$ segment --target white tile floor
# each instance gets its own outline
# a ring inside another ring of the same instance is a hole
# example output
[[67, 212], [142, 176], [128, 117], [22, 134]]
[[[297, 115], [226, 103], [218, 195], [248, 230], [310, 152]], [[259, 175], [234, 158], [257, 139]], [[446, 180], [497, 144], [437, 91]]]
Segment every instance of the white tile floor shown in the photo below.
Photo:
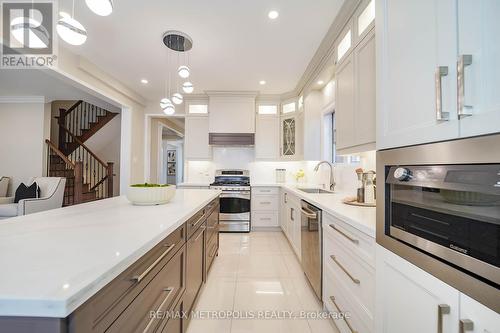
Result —
[[[219, 255], [214, 263], [195, 309], [204, 318], [192, 319], [187, 333], [231, 333], [252, 332], [267, 333], [337, 333], [338, 331], [329, 319], [309, 319], [293, 318], [277, 319], [273, 316], [292, 312], [296, 315], [303, 311], [314, 314], [322, 309], [307, 281], [289, 243], [281, 232], [253, 232], [249, 234], [221, 234]], [[233, 314], [259, 316], [258, 311], [270, 311], [271, 318], [259, 319], [215, 319], [209, 315], [210, 311], [217, 311], [217, 316], [222, 317], [223, 312], [228, 311]]]

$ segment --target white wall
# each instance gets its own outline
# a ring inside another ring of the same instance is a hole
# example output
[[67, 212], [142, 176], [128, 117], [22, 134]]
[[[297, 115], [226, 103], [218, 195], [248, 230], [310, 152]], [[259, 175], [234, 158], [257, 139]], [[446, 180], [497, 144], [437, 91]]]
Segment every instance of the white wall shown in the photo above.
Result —
[[8, 100], [3, 98], [4, 101], [0, 100], [0, 176], [7, 176], [12, 177], [11, 183], [9, 189], [9, 193], [13, 194], [21, 182], [28, 182], [31, 177], [43, 176], [46, 168], [46, 148], [44, 140], [50, 138], [50, 105], [45, 105], [40, 99], [40, 102], [19, 103], [3, 102]]
[[121, 136], [120, 137], [121, 130], [121, 114], [118, 114], [109, 122], [89, 139], [84, 144], [99, 157], [102, 161], [106, 163], [110, 162], [114, 163], [113, 170], [114, 174], [116, 175], [113, 180], [113, 192], [115, 197], [120, 194], [120, 158]]

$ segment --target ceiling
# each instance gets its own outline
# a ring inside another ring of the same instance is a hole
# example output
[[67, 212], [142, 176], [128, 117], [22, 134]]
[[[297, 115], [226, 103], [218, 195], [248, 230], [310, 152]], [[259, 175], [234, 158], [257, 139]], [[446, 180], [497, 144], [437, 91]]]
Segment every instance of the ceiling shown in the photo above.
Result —
[[5, 96], [11, 97], [14, 96], [18, 97], [31, 96], [43, 96], [46, 102], [50, 102], [56, 100], [84, 100], [88, 102], [114, 112], [120, 112], [119, 108], [106, 101], [95, 96], [95, 92], [91, 91], [85, 91], [83, 87], [78, 87], [76, 83], [68, 79], [62, 77], [58, 77], [52, 71], [35, 69], [10, 69], [1, 71], [0, 80], [0, 97]]
[[[86, 27], [89, 37], [84, 45], [75, 47], [63, 44], [75, 53], [83, 56], [149, 100], [156, 101], [165, 96], [165, 87], [167, 52], [161, 41], [162, 34], [168, 30], [180, 30], [190, 35], [194, 41], [194, 46], [189, 55], [189, 63], [196, 94], [208, 90], [256, 90], [266, 94], [281, 94], [294, 89], [337, 14], [344, 0], [166, 0], [151, 0], [139, 2], [135, 0], [115, 1], [115, 11], [108, 17], [97, 16], [87, 9], [84, 1], [76, 2], [75, 17]], [[61, 10], [70, 12], [71, 1], [59, 1]], [[277, 20], [270, 20], [266, 14], [272, 9], [280, 12]], [[150, 82], [146, 85], [139, 82], [144, 77]], [[261, 86], [259, 80], [265, 80], [268, 84]], [[176, 86], [174, 81], [177, 76], [172, 76], [172, 84]]]

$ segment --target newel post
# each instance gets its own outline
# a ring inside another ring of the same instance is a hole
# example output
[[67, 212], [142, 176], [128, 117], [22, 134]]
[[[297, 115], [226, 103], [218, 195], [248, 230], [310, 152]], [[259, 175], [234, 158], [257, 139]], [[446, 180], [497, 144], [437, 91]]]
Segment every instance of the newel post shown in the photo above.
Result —
[[107, 165], [107, 195], [108, 198], [113, 197], [113, 175], [114, 177], [113, 171], [114, 163], [112, 162], [108, 162]]
[[74, 204], [78, 204], [82, 203], [83, 199], [83, 162], [78, 160], [75, 164], [74, 196]]

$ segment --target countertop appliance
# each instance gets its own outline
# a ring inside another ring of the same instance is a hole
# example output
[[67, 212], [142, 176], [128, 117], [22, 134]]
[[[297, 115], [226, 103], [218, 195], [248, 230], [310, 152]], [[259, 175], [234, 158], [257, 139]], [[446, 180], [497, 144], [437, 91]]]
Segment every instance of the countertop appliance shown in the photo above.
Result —
[[377, 153], [377, 170], [379, 175], [385, 175], [385, 184], [378, 187], [377, 228], [377, 239], [378, 243], [498, 312], [500, 307], [500, 135], [495, 135], [381, 151]]
[[301, 203], [301, 250], [302, 268], [310, 284], [318, 298], [320, 301], [322, 298], [322, 211], [318, 208], [302, 200]]
[[250, 178], [248, 170], [229, 170], [225, 169], [216, 171], [215, 180], [210, 186], [211, 189], [215, 189], [223, 191], [220, 197], [220, 211], [219, 216], [221, 232], [249, 232], [251, 227], [250, 222], [250, 207], [251, 197]]

